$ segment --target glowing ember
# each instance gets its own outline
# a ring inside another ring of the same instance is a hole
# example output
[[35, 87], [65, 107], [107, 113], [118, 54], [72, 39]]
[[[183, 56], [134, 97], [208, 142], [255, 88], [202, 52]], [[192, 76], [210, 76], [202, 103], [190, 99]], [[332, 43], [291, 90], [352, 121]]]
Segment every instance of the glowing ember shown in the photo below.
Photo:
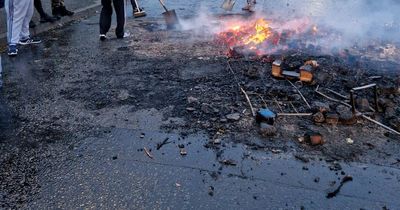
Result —
[[254, 44], [252, 45], [257, 45], [263, 42], [271, 36], [271, 34], [268, 22], [263, 19], [259, 19], [255, 24], [255, 34], [251, 35], [247, 38], [244, 38], [243, 42], [245, 45]]
[[318, 31], [317, 26], [311, 25], [308, 19], [300, 19], [279, 23], [273, 23], [262, 18], [255, 20], [242, 20], [229, 22], [223, 27], [227, 29], [218, 34], [218, 41], [229, 47], [230, 51], [235, 50], [240, 50], [239, 54], [244, 54], [248, 55], [252, 54], [261, 55], [267, 54], [281, 50], [287, 50], [291, 41], [299, 34], [310, 33], [307, 35], [316, 35]]

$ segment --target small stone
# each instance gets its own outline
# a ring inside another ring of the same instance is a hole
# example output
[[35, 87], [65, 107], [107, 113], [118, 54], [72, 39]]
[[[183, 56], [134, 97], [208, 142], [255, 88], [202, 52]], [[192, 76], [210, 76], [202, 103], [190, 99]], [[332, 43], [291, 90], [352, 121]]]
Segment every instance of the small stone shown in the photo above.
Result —
[[333, 125], [337, 125], [339, 120], [339, 116], [335, 113], [328, 113], [326, 116], [326, 123]]
[[231, 114], [226, 115], [226, 118], [229, 120], [234, 121], [238, 121], [240, 118], [240, 114], [238, 113], [235, 113]]
[[325, 113], [330, 111], [330, 107], [329, 104], [320, 102], [314, 102], [312, 106], [313, 110], [316, 110], [314, 111]]
[[346, 138], [347, 145], [348, 144], [353, 144], [355, 142], [350, 138]]
[[218, 139], [214, 139], [213, 142], [215, 144], [221, 144], [221, 139], [217, 138]]
[[277, 133], [277, 129], [273, 126], [269, 124], [265, 123], [261, 123], [260, 125], [260, 129], [259, 132], [262, 136], [267, 137], [273, 136]]
[[370, 105], [368, 99], [364, 98], [358, 98], [360, 99], [356, 99], [356, 105], [357, 109], [361, 112], [365, 112], [370, 111]]
[[198, 99], [194, 97], [190, 96], [187, 98], [188, 103], [190, 104], [194, 103], [198, 103]]
[[187, 155], [187, 150], [186, 152], [185, 148], [181, 148], [180, 151], [180, 155], [185, 156]]
[[325, 118], [322, 112], [318, 112], [313, 115], [313, 119], [315, 123], [323, 123], [325, 120]]
[[195, 108], [191, 107], [187, 107], [186, 110], [190, 112], [192, 112], [196, 110]]
[[391, 118], [396, 116], [396, 109], [393, 107], [386, 107], [385, 112], [385, 117], [387, 118]]
[[314, 182], [317, 183], [319, 183], [320, 179], [321, 178], [317, 177], [315, 179], [314, 177]]
[[321, 145], [324, 144], [323, 138], [321, 134], [317, 133], [309, 132], [311, 133], [307, 133], [305, 137], [309, 143], [313, 146]]
[[140, 138], [144, 138], [145, 137], [145, 133], [141, 133]]
[[127, 91], [129, 90], [121, 90], [119, 94], [118, 95], [118, 99], [122, 101], [127, 100], [130, 96], [129, 92]]

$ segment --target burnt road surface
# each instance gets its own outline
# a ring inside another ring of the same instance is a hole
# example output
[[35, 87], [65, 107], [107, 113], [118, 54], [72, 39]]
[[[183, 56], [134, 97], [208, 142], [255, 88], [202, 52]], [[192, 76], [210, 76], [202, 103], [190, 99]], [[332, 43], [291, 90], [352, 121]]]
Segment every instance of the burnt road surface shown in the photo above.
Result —
[[[216, 60], [225, 58], [218, 52], [211, 56], [205, 48], [211, 48], [205, 43], [191, 44], [172, 32], [165, 32], [161, 20], [129, 19], [126, 27], [133, 35], [123, 40], [111, 39], [101, 44], [98, 39], [98, 15], [44, 34], [44, 43], [37, 46], [23, 47], [18, 58], [9, 58], [2, 53], [2, 81], [0, 87], [1, 166], [0, 208], [57, 209], [285, 209], [396, 209], [400, 206], [398, 195], [400, 189], [400, 172], [398, 162], [379, 165], [367, 163], [337, 161], [317, 156], [309, 160], [297, 159], [288, 151], [267, 148], [255, 150], [239, 142], [224, 141], [210, 148], [207, 131], [193, 130], [189, 127], [191, 119], [187, 117], [185, 107], [188, 92], [209, 75], [218, 77], [218, 69], [208, 69], [198, 72], [184, 65], [193, 59], [203, 62], [199, 57], [213, 56]], [[351, 176], [353, 180], [344, 184], [340, 191], [332, 198], [327, 198], [328, 193], [335, 191], [345, 176]], [[189, 16], [193, 11], [182, 6], [177, 11]], [[161, 12], [148, 9], [151, 19]], [[149, 37], [143, 37], [144, 32], [157, 34]], [[182, 46], [177, 47], [176, 38]], [[154, 6], [144, 4], [147, 9]], [[288, 145], [293, 151], [297, 147]], [[156, 44], [147, 46], [148, 41]], [[182, 155], [182, 149], [188, 154]]]

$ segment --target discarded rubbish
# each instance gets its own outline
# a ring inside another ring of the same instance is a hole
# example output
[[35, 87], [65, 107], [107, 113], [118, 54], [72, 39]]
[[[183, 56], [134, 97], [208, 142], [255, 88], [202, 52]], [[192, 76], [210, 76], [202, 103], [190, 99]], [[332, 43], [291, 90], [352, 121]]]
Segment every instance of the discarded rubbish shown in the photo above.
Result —
[[153, 159], [154, 158], [150, 152], [149, 149], [148, 150], [145, 146], [144, 149], [145, 153], [149, 158]]
[[346, 138], [346, 142], [349, 144], [353, 144], [355, 142], [350, 138]]
[[310, 132], [306, 134], [305, 137], [306, 142], [307, 142], [313, 146], [321, 145], [325, 143], [324, 142], [322, 135], [319, 133], [314, 132]]
[[256, 117], [256, 121], [259, 123], [263, 123], [261, 122], [267, 123], [271, 125], [273, 125], [276, 117], [276, 114], [269, 109], [267, 108], [263, 108], [265, 109], [260, 109], [257, 113]]
[[172, 142], [167, 141], [170, 139], [168, 138], [166, 138], [166, 139], [159, 143], [157, 143], [157, 149], [156, 147], [157, 150], [161, 149], [161, 147]]
[[343, 178], [340, 184], [337, 189], [332, 192], [328, 193], [326, 197], [329, 199], [335, 197], [340, 191], [344, 184], [348, 182], [353, 181], [353, 178], [351, 176], [347, 175], [344, 177]]
[[187, 155], [187, 150], [186, 152], [185, 148], [180, 148], [180, 155], [184, 156]]
[[228, 159], [223, 160], [219, 161], [220, 163], [225, 165], [236, 166], [237, 164], [238, 163], [234, 160]]

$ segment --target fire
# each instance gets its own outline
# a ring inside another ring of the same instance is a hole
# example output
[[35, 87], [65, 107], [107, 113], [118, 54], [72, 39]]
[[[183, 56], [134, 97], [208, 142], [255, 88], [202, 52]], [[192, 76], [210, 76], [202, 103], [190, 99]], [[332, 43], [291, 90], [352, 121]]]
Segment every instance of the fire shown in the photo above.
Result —
[[261, 18], [251, 23], [241, 22], [237, 22], [229, 25], [227, 30], [219, 34], [219, 37], [222, 42], [230, 47], [235, 47], [239, 46], [243, 47], [248, 50], [254, 51], [258, 51], [261, 45], [265, 44], [269, 39], [273, 39], [273, 32], [268, 21], [262, 18]]
[[269, 29], [269, 24], [266, 20], [262, 19], [258, 19], [260, 20], [257, 20], [254, 27], [255, 29], [255, 34], [251, 35], [247, 38], [244, 38], [243, 43], [246, 45], [251, 44], [255, 45], [259, 44], [263, 42], [271, 36], [270, 27]]
[[281, 21], [277, 22], [270, 21], [263, 18], [248, 20], [233, 20], [227, 23], [223, 27], [223, 32], [221, 32], [217, 35], [218, 39], [216, 40], [229, 47], [230, 51], [235, 50], [240, 50], [239, 54], [250, 54], [263, 55], [290, 48], [297, 43], [293, 41], [302, 34], [306, 36], [319, 34], [319, 29], [316, 25], [312, 25], [308, 19], [302, 18], [284, 22]]

